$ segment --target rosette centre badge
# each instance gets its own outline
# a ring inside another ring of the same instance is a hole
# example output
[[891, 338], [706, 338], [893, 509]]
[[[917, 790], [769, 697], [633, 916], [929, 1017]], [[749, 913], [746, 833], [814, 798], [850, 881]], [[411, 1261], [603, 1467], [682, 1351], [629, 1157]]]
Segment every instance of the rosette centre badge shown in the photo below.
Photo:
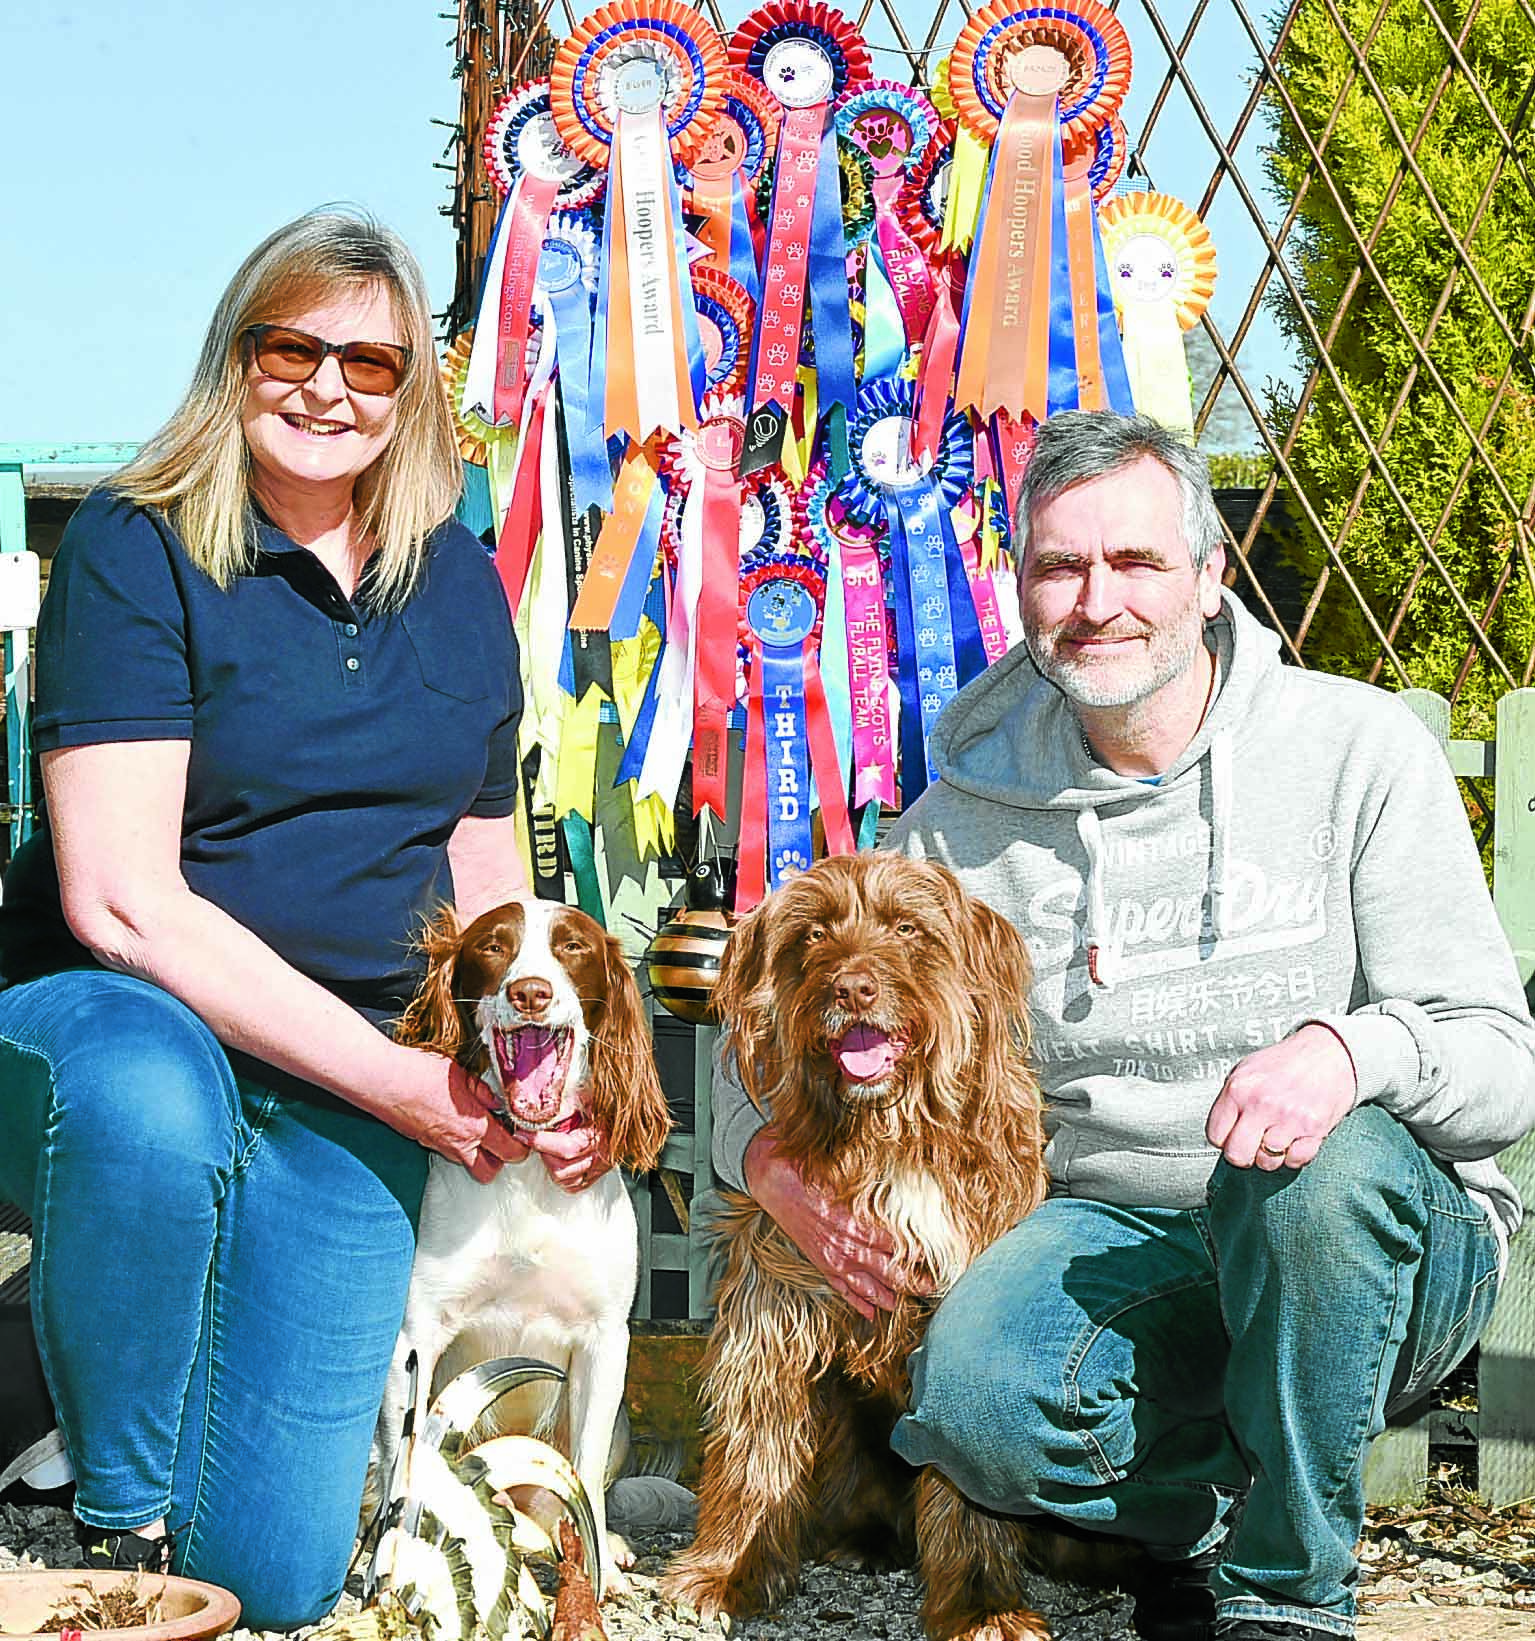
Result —
[[811, 592], [796, 580], [777, 577], [764, 582], [751, 593], [747, 605], [747, 623], [765, 647], [780, 649], [797, 649], [813, 632], [818, 616], [817, 604]]
[[780, 40], [770, 47], [763, 58], [761, 74], [764, 83], [783, 106], [790, 108], [806, 108], [830, 101], [836, 81], [835, 67], [828, 53], [812, 40], [799, 36]]

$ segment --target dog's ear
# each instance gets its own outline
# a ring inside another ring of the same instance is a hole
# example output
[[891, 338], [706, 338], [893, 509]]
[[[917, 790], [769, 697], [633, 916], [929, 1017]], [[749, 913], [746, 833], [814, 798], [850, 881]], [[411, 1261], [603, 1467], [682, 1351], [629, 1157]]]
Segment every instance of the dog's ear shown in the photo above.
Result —
[[593, 1031], [589, 1095], [592, 1119], [605, 1136], [612, 1161], [637, 1172], [655, 1168], [671, 1125], [670, 1113], [657, 1074], [652, 1043], [636, 982], [618, 941], [608, 935], [603, 951], [606, 1002]]
[[978, 899], [961, 891], [963, 937], [957, 944], [973, 980], [972, 992], [980, 1021], [982, 1054], [995, 1053], [1006, 1043], [1027, 1054], [1031, 1046], [1029, 995], [1033, 980], [1032, 967], [1024, 940], [1014, 924]]
[[739, 1077], [746, 1092], [758, 1109], [763, 1109], [767, 1076], [761, 1057], [777, 1039], [774, 1029], [774, 998], [768, 959], [776, 899], [771, 895], [733, 926], [721, 962], [720, 974], [711, 999], [711, 1010], [729, 1035]]
[[428, 970], [423, 984], [402, 1017], [395, 1032], [395, 1040], [403, 1045], [427, 1049], [455, 1059], [464, 1046], [461, 1015], [454, 998], [454, 973], [463, 930], [455, 909], [445, 904], [427, 924], [416, 942], [428, 957]]

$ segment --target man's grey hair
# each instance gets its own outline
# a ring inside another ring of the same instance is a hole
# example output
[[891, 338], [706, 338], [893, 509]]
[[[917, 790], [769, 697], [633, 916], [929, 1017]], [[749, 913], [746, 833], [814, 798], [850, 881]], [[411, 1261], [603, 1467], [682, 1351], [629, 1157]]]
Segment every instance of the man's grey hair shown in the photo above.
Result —
[[1050, 501], [1076, 483], [1106, 475], [1147, 456], [1159, 462], [1177, 481], [1182, 502], [1182, 535], [1196, 571], [1202, 568], [1223, 536], [1205, 461], [1180, 437], [1146, 415], [1125, 416], [1110, 410], [1060, 412], [1043, 423], [1020, 489], [1014, 544], [1017, 564], [1021, 567], [1028, 543], [1032, 510]]

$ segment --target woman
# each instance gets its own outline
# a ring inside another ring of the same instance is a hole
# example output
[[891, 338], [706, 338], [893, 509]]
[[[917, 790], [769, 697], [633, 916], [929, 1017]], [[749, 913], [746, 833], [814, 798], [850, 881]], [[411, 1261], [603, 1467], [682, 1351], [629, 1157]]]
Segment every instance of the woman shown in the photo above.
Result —
[[[235, 1590], [254, 1629], [313, 1622], [339, 1595], [379, 1401], [406, 1291], [429, 1151], [486, 1180], [527, 1153], [490, 1114], [490, 1091], [439, 1057], [396, 1045], [379, 1027], [403, 1010], [418, 977], [410, 939], [421, 915], [450, 897], [470, 917], [523, 887], [513, 834], [521, 692], [506, 602], [485, 551], [451, 516], [460, 477], [419, 268], [394, 234], [361, 217], [326, 211], [282, 227], [246, 259], [218, 305], [186, 400], [140, 456], [80, 507], [58, 552], [38, 630], [36, 731], [49, 819], [7, 873], [0, 933], [0, 1190], [33, 1218], [32, 1296], [39, 1350], [76, 1473], [76, 1511], [93, 1565], [171, 1565]], [[595, 1159], [568, 1137], [555, 1177], [583, 1184]]]

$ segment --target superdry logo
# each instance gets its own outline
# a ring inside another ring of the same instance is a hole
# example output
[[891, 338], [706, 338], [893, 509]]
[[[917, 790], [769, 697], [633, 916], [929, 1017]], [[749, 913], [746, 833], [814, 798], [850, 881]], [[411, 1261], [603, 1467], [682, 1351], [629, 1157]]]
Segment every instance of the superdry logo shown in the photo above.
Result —
[[[1230, 864], [1216, 957], [1226, 959], [1305, 945], [1325, 937], [1328, 875], [1324, 872], [1297, 877], [1270, 877], [1255, 863], [1234, 861]], [[1215, 937], [1213, 897], [1207, 885], [1187, 895], [1112, 898], [1107, 907], [1107, 927], [1099, 935], [1100, 943], [1117, 956], [1117, 971], [1123, 980], [1168, 972], [1208, 960], [1211, 954], [1200, 946]], [[1062, 879], [1038, 892], [1030, 902], [1029, 917], [1034, 928], [1071, 933], [1074, 950], [1087, 947], [1085, 888], [1080, 878]]]

